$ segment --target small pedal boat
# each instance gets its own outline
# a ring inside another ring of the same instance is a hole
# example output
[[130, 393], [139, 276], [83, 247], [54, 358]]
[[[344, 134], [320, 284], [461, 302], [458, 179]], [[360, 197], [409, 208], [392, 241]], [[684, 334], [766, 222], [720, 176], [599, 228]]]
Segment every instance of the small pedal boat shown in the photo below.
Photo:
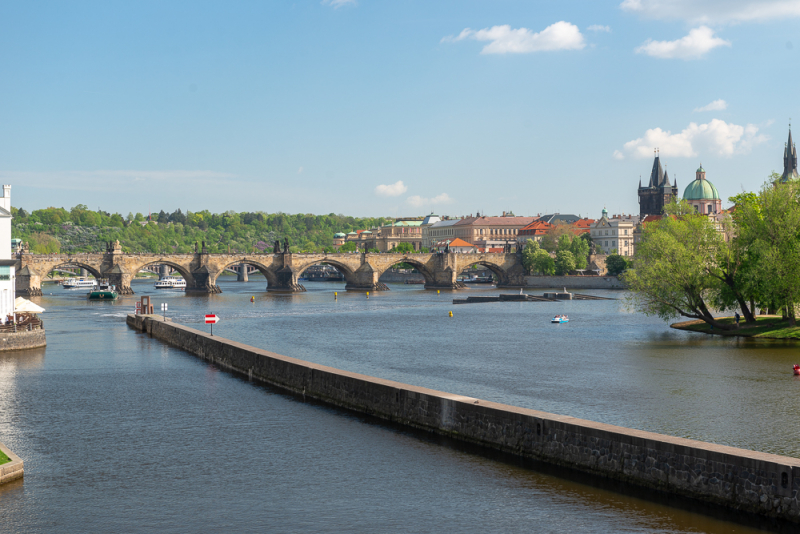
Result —
[[569, 320], [568, 316], [563, 315], [559, 315], [554, 317], [551, 321], [551, 323], [565, 323], [569, 322]]
[[800, 375], [800, 365], [795, 364], [793, 367], [793, 374], [797, 376], [798, 375]]

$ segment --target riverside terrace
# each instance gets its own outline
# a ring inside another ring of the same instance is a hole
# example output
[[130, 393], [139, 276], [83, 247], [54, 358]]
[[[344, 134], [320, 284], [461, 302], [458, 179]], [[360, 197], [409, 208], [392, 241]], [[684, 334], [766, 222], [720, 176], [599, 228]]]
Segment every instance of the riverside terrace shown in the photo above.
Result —
[[494, 253], [472, 254], [450, 253], [376, 254], [367, 253], [299, 254], [286, 253], [214, 254], [203, 252], [187, 254], [124, 253], [117, 243], [104, 253], [36, 255], [22, 252], [17, 255], [16, 276], [16, 292], [25, 296], [41, 295], [41, 281], [54, 269], [67, 266], [84, 268], [97, 278], [106, 278], [124, 295], [132, 295], [131, 281], [139, 271], [150, 265], [167, 265], [179, 272], [187, 282], [187, 292], [216, 293], [222, 292], [216, 284], [218, 276], [231, 266], [245, 264], [254, 267], [267, 278], [267, 291], [305, 291], [297, 280], [308, 267], [324, 263], [334, 266], [344, 275], [347, 290], [374, 291], [382, 289], [379, 280], [382, 273], [401, 262], [413, 265], [425, 279], [425, 289], [457, 289], [463, 286], [457, 282], [457, 274], [475, 264], [484, 265], [497, 275], [499, 287], [525, 287], [525, 276], [520, 253]]

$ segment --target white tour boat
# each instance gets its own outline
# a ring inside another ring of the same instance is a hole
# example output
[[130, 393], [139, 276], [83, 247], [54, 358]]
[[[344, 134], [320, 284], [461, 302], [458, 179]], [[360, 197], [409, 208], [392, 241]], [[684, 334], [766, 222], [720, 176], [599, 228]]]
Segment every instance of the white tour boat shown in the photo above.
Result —
[[94, 288], [97, 284], [96, 279], [72, 278], [62, 282], [62, 287], [66, 289], [77, 289]]
[[166, 277], [155, 282], [155, 289], [171, 289], [186, 290], [186, 283], [185, 279], [177, 277]]

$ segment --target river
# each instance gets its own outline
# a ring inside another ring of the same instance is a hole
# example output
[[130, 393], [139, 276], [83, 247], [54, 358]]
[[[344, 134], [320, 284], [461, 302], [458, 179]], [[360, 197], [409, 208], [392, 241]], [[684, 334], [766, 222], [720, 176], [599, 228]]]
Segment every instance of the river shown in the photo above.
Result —
[[[140, 295], [152, 294], [157, 305], [167, 301], [172, 320], [199, 328], [206, 312], [220, 315], [214, 334], [305, 360], [401, 382], [596, 421], [800, 458], [800, 426], [797, 422], [800, 381], [791, 375], [791, 364], [800, 361], [796, 346], [787, 343], [717, 338], [671, 330], [663, 322], [630, 312], [623, 300], [452, 305], [453, 293], [421, 290], [420, 286], [391, 285], [393, 291], [370, 294], [344, 292], [343, 284], [306, 282], [309, 292], [295, 295], [268, 294], [255, 275], [248, 284], [222, 278], [220, 295], [196, 296], [152, 290], [152, 280], [133, 281], [137, 295], [114, 302], [88, 302], [82, 293], [44, 285], [45, 296], [33, 299], [46, 309], [47, 349], [0, 354], [0, 440], [25, 460], [25, 479], [0, 487], [0, 532], [343, 532], [752, 532], [754, 527], [729, 522], [722, 516], [667, 505], [662, 499], [619, 492], [597, 480], [576, 475], [563, 478], [545, 466], [523, 465], [512, 459], [303, 400], [248, 381], [129, 329], [123, 319]], [[569, 313], [571, 323], [558, 325], [548, 322], [554, 313]], [[480, 288], [456, 294], [493, 294], [496, 290]], [[617, 299], [622, 292], [590, 291]]]

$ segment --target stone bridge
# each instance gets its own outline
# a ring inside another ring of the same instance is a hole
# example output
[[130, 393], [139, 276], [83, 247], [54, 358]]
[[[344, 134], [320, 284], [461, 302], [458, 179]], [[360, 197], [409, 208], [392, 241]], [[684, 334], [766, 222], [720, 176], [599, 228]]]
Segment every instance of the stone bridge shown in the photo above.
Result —
[[267, 291], [303, 291], [297, 280], [309, 266], [325, 263], [335, 267], [344, 275], [347, 290], [374, 291], [379, 289], [379, 277], [384, 271], [401, 262], [413, 265], [425, 279], [425, 289], [458, 289], [456, 277], [463, 270], [477, 264], [487, 267], [497, 275], [498, 287], [520, 287], [525, 285], [521, 256], [515, 253], [462, 254], [458, 253], [420, 253], [398, 254], [361, 253], [277, 254], [267, 253], [245, 254], [211, 254], [204, 252], [187, 254], [123, 253], [118, 246], [113, 246], [105, 253], [35, 255], [21, 252], [17, 255], [16, 286], [18, 294], [32, 296], [41, 295], [41, 281], [55, 268], [65, 266], [81, 267], [97, 278], [105, 278], [115, 285], [121, 294], [132, 294], [131, 281], [139, 271], [151, 265], [168, 265], [183, 276], [187, 283], [187, 292], [217, 293], [221, 292], [216, 283], [218, 276], [231, 266], [245, 264], [253, 267], [267, 278]]

